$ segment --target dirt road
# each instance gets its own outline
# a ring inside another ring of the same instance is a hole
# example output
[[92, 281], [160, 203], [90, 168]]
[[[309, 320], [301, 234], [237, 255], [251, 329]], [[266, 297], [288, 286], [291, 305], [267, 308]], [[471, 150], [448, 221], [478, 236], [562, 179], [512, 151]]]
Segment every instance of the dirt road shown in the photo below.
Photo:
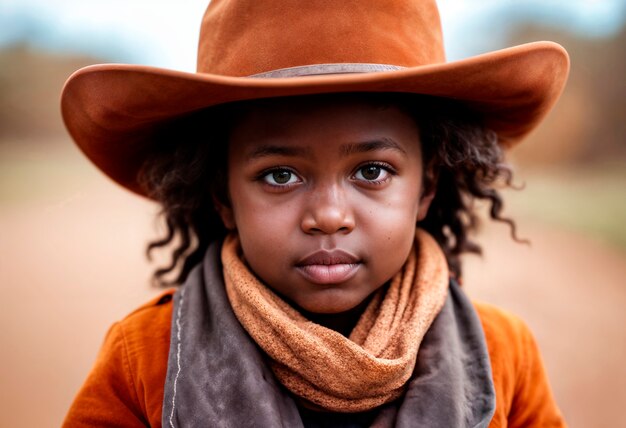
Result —
[[[94, 171], [75, 152], [68, 161], [30, 153], [28, 158], [37, 174], [27, 173], [21, 168], [10, 175], [5, 171], [1, 180], [11, 180], [12, 193], [5, 189], [0, 202], [0, 282], [5, 303], [0, 315], [3, 350], [0, 354], [0, 404], [6, 426], [58, 426], [71, 401], [92, 363], [108, 326], [155, 293], [146, 283], [151, 271], [142, 254], [145, 241], [153, 235], [153, 205], [118, 189]], [[484, 232], [485, 258], [467, 258], [466, 288], [473, 297], [498, 304], [519, 314], [528, 322], [538, 338], [558, 401], [572, 427], [625, 427], [622, 407], [626, 400], [626, 283], [626, 255], [592, 239], [521, 220], [521, 233], [533, 241], [532, 247], [515, 244], [509, 240], [505, 226], [488, 227]]]

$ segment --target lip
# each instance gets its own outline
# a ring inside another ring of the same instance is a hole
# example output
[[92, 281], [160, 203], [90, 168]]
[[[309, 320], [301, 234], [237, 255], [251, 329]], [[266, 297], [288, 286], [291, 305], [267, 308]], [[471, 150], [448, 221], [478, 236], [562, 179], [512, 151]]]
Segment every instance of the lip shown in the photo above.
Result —
[[332, 251], [324, 250], [320, 250], [308, 255], [296, 263], [296, 269], [301, 274], [310, 282], [318, 284], [335, 284], [344, 282], [355, 276], [362, 264], [360, 259], [351, 253], [337, 249]]

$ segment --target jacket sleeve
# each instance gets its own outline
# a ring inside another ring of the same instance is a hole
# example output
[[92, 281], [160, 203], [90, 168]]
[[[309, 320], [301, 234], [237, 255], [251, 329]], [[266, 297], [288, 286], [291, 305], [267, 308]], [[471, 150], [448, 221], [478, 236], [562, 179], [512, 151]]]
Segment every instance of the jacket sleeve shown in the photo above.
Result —
[[565, 423], [552, 394], [547, 376], [536, 341], [526, 323], [514, 314], [486, 303], [473, 302], [480, 317], [488, 347], [496, 396], [496, 410], [489, 428], [511, 428], [566, 427]]
[[71, 407], [64, 423], [63, 427], [97, 427], [101, 426], [114, 427], [142, 427], [147, 426], [160, 427], [171, 330], [171, 320], [173, 308], [172, 299], [174, 290], [168, 290], [134, 311], [121, 321], [113, 325], [107, 335], [93, 368]]
[[560, 428], [566, 425], [553, 397], [538, 346], [530, 330], [522, 321], [518, 319], [518, 337], [521, 358], [519, 362], [512, 405], [509, 415], [509, 427], [513, 428], [520, 427]]
[[132, 375], [122, 327], [118, 322], [111, 327], [106, 337], [93, 368], [74, 401], [63, 423], [63, 427], [145, 427], [148, 423], [141, 410]]

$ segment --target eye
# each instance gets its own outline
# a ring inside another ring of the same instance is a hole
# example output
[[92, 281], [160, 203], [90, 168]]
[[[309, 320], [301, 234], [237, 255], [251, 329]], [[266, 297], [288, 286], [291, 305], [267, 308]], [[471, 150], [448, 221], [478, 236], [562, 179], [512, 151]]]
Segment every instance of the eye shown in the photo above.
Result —
[[264, 182], [270, 185], [275, 186], [287, 186], [299, 182], [300, 180], [296, 174], [289, 169], [279, 168], [280, 169], [275, 169], [268, 172], [261, 177]]
[[374, 183], [381, 183], [387, 180], [391, 176], [390, 167], [373, 163], [362, 166], [358, 169], [354, 175], [355, 179], [369, 182]]

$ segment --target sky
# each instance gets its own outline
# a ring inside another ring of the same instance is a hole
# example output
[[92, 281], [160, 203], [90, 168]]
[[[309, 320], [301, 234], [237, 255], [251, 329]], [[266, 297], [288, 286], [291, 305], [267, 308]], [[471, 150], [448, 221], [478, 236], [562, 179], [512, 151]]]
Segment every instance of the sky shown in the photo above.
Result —
[[[86, 54], [99, 57], [112, 62], [138, 63], [187, 71], [195, 71], [196, 51], [200, 20], [207, 4], [207, 0], [98, 0], [0, 0], [0, 47], [17, 43], [27, 43], [35, 47], [53, 52]], [[444, 31], [448, 59], [458, 59], [500, 47], [514, 24], [531, 22], [571, 32], [588, 37], [608, 37], [620, 30], [626, 21], [626, 0], [439, 0], [439, 5]]]

